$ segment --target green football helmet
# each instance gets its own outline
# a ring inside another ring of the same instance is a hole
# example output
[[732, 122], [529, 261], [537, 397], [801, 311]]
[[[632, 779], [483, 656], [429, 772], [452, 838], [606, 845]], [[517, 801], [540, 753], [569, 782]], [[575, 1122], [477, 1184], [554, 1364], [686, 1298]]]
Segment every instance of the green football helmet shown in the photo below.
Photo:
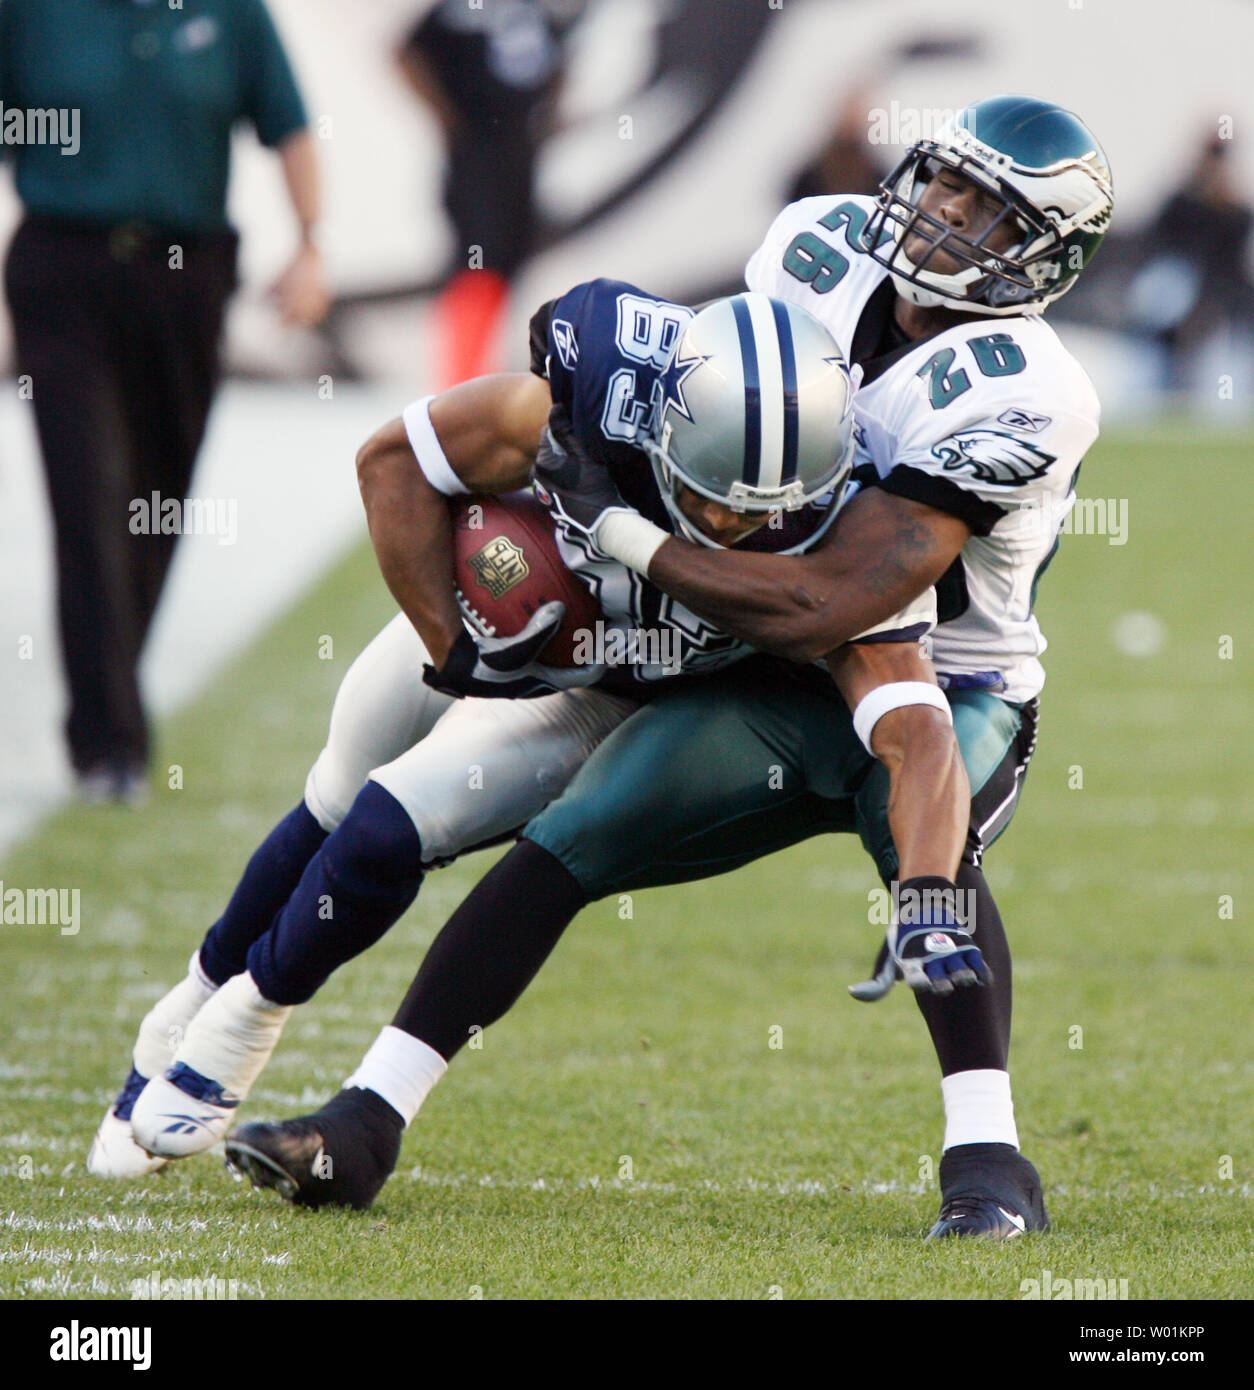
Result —
[[[877, 209], [869, 220], [864, 239], [871, 255], [889, 269], [899, 292], [912, 303], [989, 315], [1036, 314], [1069, 290], [1098, 248], [1110, 224], [1113, 208], [1111, 176], [1105, 152], [1078, 117], [1054, 104], [1026, 96], [1001, 95], [964, 108], [934, 136], [917, 141], [881, 185]], [[1000, 210], [979, 236], [972, 240], [919, 209], [919, 192], [943, 168], [949, 168], [1000, 200]], [[988, 248], [989, 234], [1009, 220], [1020, 235], [1014, 244], [1001, 253]], [[928, 268], [938, 250], [950, 254], [961, 266], [951, 274]], [[930, 244], [925, 254], [914, 260], [903, 249], [913, 233]]]

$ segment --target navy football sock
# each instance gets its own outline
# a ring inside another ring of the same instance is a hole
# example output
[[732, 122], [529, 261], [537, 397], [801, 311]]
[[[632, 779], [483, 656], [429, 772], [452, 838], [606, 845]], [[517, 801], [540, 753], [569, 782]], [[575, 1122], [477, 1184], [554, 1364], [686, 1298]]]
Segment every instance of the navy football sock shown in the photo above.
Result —
[[345, 819], [309, 863], [293, 893], [248, 952], [246, 966], [264, 997], [277, 1004], [300, 1004], [312, 997], [333, 971], [380, 939], [413, 902], [423, 879], [420, 838], [403, 806], [378, 783], [366, 782]]
[[217, 986], [243, 971], [249, 948], [265, 931], [297, 885], [305, 868], [328, 836], [303, 801], [279, 822], [252, 856], [222, 916], [208, 931], [200, 950], [200, 967]]

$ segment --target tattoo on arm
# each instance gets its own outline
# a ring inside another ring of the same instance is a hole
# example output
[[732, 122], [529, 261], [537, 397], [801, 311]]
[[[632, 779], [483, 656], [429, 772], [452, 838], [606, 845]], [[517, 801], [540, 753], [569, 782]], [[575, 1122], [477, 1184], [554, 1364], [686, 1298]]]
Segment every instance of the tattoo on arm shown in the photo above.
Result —
[[893, 593], [907, 576], [918, 573], [936, 553], [935, 540], [929, 528], [916, 516], [904, 515], [899, 518], [892, 540], [877, 552], [876, 560], [863, 572], [864, 581], [868, 589], [877, 594]]

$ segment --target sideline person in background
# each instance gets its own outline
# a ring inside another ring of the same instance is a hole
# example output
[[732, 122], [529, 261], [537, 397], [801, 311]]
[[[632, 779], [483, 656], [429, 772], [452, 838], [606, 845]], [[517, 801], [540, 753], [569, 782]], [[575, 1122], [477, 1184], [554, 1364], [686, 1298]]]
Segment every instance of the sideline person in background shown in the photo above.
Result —
[[482, 7], [468, 7], [464, 0], [441, 0], [412, 28], [396, 55], [408, 87], [431, 111], [444, 137], [447, 159], [443, 197], [456, 242], [447, 281], [436, 305], [437, 343], [436, 373], [441, 389], [496, 370], [497, 340], [507, 307], [510, 282], [531, 253], [535, 226], [533, 181], [537, 151], [552, 110], [561, 70], [560, 24], [540, 0], [486, 0]]
[[55, 530], [59, 622], [69, 699], [66, 734], [79, 792], [89, 801], [139, 802], [145, 796], [150, 737], [138, 683], [138, 663], [178, 538], [160, 532], [159, 517], [135, 528], [134, 499], [177, 499], [180, 517], [219, 376], [219, 346], [225, 305], [236, 284], [237, 235], [225, 217], [232, 128], [243, 118], [279, 157], [299, 232], [299, 246], [273, 290], [286, 322], [313, 324], [329, 307], [323, 268], [313, 236], [320, 212], [317, 161], [303, 105], [288, 61], [263, 0], [202, 0], [177, 10], [159, 0], [0, 0], [0, 104], [23, 115], [25, 140], [12, 145], [15, 186], [25, 214], [9, 249], [4, 277], [20, 375], [29, 378]]
[[1254, 287], [1247, 269], [1247, 250], [1254, 225], [1254, 211], [1235, 181], [1230, 157], [1231, 141], [1209, 133], [1184, 183], [1168, 197], [1143, 237], [1143, 262], [1128, 290], [1128, 319], [1131, 330], [1149, 340], [1159, 360], [1160, 386], [1165, 391], [1184, 396], [1193, 385], [1205, 343], [1225, 326], [1249, 333], [1254, 330]]

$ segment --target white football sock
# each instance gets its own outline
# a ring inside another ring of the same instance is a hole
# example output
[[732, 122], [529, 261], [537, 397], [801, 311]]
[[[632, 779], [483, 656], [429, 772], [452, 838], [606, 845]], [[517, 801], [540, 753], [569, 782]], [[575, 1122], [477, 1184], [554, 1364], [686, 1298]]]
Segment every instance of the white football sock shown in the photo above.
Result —
[[204, 970], [200, 956], [200, 949], [196, 948], [189, 960], [189, 974], [197, 979], [205, 990], [209, 993], [215, 992], [219, 986]]
[[1008, 1072], [993, 1069], [963, 1071], [943, 1077], [941, 1084], [946, 1120], [943, 1149], [974, 1143], [1004, 1143], [1019, 1149], [1019, 1144]]
[[390, 1024], [384, 1027], [356, 1070], [343, 1084], [345, 1088], [356, 1087], [372, 1090], [396, 1110], [408, 1126], [432, 1089], [447, 1070], [448, 1062], [426, 1043]]
[[264, 998], [249, 972], [240, 973], [220, 987], [194, 1018], [174, 1059], [222, 1085], [227, 1092], [240, 1099], [245, 1098], [276, 1047], [282, 1030], [294, 1006], [278, 1005]]
[[163, 1074], [181, 1043], [187, 1028], [204, 1003], [215, 993], [217, 987], [201, 970], [198, 949], [189, 960], [188, 974], [154, 1005], [141, 1023], [132, 1058], [134, 1067], [143, 1076], [150, 1079]]

